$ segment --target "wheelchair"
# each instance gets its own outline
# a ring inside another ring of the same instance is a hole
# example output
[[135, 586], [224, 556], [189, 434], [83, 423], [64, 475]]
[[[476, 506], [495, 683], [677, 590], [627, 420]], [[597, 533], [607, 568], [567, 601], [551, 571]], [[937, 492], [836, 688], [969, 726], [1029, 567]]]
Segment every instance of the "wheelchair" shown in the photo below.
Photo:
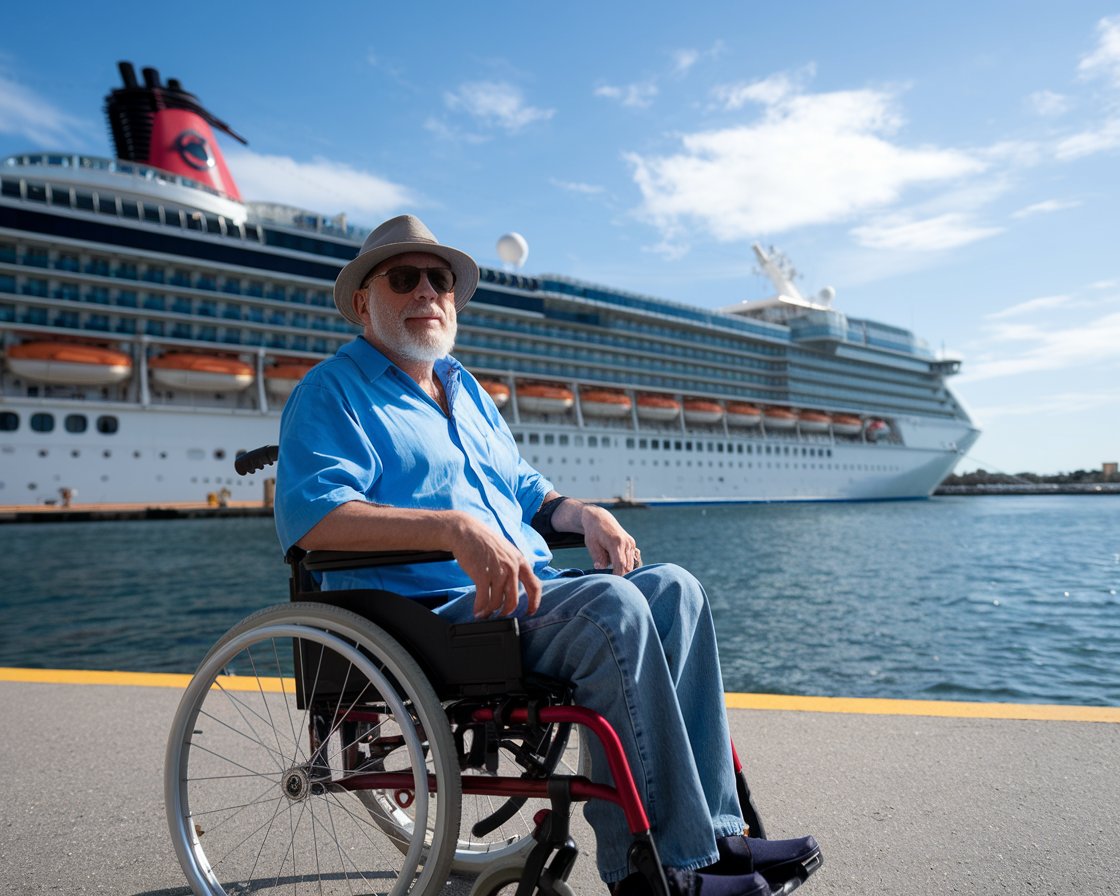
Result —
[[[177, 857], [195, 895], [260, 893], [429, 895], [442, 889], [452, 872], [476, 875], [470, 896], [573, 896], [568, 878], [579, 852], [568, 827], [574, 802], [608, 800], [621, 808], [631, 834], [629, 862], [655, 896], [671, 896], [646, 814], [617, 736], [604, 717], [573, 703], [568, 684], [528, 674], [522, 669], [517, 620], [504, 618], [452, 625], [419, 601], [382, 591], [318, 591], [312, 574], [326, 570], [453, 559], [443, 552], [305, 552], [294, 547], [286, 558], [291, 570], [289, 602], [252, 613], [220, 638], [203, 659], [181, 698], [168, 740], [164, 775], [166, 815]], [[590, 782], [584, 739], [594, 736], [603, 744], [613, 784]], [[753, 837], [766, 836], [737, 755], [735, 769], [742, 812]], [[237, 457], [235, 467], [242, 476], [276, 462], [278, 446], [264, 446]], [[820, 863], [819, 854], [771, 887], [776, 894], [791, 893]], [[553, 540], [553, 549], [583, 545], [580, 536]]]

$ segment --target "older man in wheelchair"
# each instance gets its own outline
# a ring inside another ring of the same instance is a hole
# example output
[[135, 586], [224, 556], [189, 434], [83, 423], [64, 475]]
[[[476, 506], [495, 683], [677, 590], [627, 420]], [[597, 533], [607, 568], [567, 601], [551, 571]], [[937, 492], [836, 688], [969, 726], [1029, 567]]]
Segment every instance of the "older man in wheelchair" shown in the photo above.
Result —
[[[687, 571], [671, 564], [643, 565], [637, 543], [605, 509], [562, 496], [521, 458], [508, 427], [478, 382], [451, 355], [457, 315], [476, 289], [479, 271], [471, 256], [442, 244], [416, 218], [401, 215], [377, 227], [334, 284], [337, 309], [363, 333], [309, 373], [289, 397], [282, 419], [276, 495], [276, 530], [294, 565], [293, 598], [312, 599], [298, 618], [280, 608], [251, 617], [210, 652], [177, 718], [168, 753], [168, 812], [183, 865], [197, 892], [241, 892], [220, 885], [222, 862], [231, 865], [226, 880], [256, 881], [270, 855], [277, 890], [312, 878], [345, 891], [436, 892], [450, 868], [483, 872], [475, 892], [571, 893], [565, 881], [576, 854], [566, 824], [571, 801], [585, 800], [602, 881], [616, 894], [751, 896], [790, 892], [822, 863], [815, 839], [766, 840], [729, 737], [713, 622], [704, 589]], [[257, 749], [285, 794], [246, 792], [244, 806], [270, 805], [257, 822], [227, 788], [257, 771], [204, 740], [222, 737]], [[567, 533], [583, 538], [595, 570], [558, 569], [548, 545]], [[482, 687], [473, 674], [511, 649], [520, 679]], [[520, 813], [531, 795], [548, 801], [522, 836], [490, 833]], [[393, 872], [367, 868], [367, 858], [385, 836], [404, 857]], [[232, 663], [271, 685], [233, 693]], [[498, 784], [503, 751], [530, 784]], [[222, 792], [209, 819], [187, 790]], [[293, 694], [284, 685], [289, 666], [274, 645], [295, 642]], [[207, 824], [230, 841], [219, 857], [207, 849]], [[378, 621], [394, 635], [370, 637], [362, 616]], [[281, 847], [264, 846], [264, 833], [291, 831]], [[412, 622], [383, 621], [376, 613], [394, 607]], [[383, 552], [357, 562], [332, 552]], [[569, 736], [572, 725], [587, 726], [594, 736]], [[340, 841], [339, 828], [354, 825], [358, 833]], [[439, 670], [457, 648], [455, 670]], [[270, 687], [287, 698], [277, 709]]]

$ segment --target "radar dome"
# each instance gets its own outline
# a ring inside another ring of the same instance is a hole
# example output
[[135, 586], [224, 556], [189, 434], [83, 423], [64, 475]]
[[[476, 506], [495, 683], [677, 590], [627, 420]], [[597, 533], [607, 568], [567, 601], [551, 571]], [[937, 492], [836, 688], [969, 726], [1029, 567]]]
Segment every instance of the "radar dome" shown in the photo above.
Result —
[[835, 298], [836, 292], [834, 288], [830, 286], [826, 286], [820, 290], [819, 297], [823, 304], [831, 304], [832, 300]]
[[528, 253], [528, 244], [523, 236], [515, 232], [509, 232], [498, 239], [496, 247], [498, 256], [505, 264], [520, 268], [525, 263]]

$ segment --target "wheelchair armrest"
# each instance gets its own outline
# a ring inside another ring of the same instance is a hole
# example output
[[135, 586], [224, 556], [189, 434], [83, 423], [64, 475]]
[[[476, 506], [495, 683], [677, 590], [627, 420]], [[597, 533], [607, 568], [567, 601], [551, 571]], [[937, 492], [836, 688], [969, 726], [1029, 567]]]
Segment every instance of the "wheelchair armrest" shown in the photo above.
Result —
[[[302, 559], [302, 564], [305, 569], [313, 571], [323, 571], [446, 561], [455, 559], [451, 553], [440, 551], [387, 551], [365, 552], [315, 550], [307, 553]], [[559, 533], [545, 540], [552, 550], [580, 547], [584, 546], [583, 534], [578, 533]]]

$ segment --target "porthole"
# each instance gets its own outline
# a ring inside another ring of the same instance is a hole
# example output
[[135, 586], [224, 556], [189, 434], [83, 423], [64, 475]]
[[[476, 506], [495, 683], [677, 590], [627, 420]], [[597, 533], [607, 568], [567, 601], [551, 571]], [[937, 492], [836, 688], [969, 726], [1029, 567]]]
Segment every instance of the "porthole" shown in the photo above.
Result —
[[48, 433], [54, 430], [55, 422], [54, 415], [47, 413], [36, 413], [31, 416], [30, 423], [33, 431], [43, 433]]
[[220, 449], [215, 449], [213, 455], [215, 460], [222, 460], [226, 458], [226, 453], [224, 449], [218, 448]]
[[76, 434], [85, 432], [88, 426], [88, 420], [86, 416], [81, 414], [70, 414], [66, 416], [64, 423], [66, 431]]
[[18, 414], [13, 412], [5, 411], [0, 413], [0, 431], [10, 432], [18, 430], [20, 419]]
[[119, 421], [117, 417], [110, 415], [102, 415], [97, 418], [96, 427], [98, 432], [102, 434], [114, 434], [118, 431], [119, 425]]

